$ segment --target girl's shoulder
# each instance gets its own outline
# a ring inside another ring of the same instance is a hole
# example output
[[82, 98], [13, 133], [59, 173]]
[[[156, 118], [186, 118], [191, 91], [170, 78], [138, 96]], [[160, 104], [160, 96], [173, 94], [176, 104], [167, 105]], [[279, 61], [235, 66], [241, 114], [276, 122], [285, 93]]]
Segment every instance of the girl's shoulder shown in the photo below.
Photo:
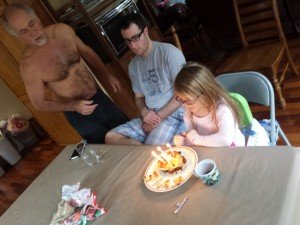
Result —
[[220, 100], [217, 105], [216, 110], [216, 114], [222, 114], [228, 112], [232, 113], [231, 112], [231, 111], [230, 107], [226, 101], [224, 100]]

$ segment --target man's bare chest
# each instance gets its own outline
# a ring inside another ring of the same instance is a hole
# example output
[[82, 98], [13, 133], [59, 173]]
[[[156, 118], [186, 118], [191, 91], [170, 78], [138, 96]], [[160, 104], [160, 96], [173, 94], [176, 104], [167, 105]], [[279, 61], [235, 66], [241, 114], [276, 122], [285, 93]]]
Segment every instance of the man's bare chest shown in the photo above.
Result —
[[47, 46], [47, 48], [42, 49], [35, 54], [34, 59], [38, 68], [38, 70], [43, 71], [42, 75], [44, 82], [58, 81], [66, 78], [70, 72], [72, 68], [79, 64], [80, 58], [79, 54], [75, 46], [71, 44], [67, 45], [64, 41], [63, 43], [57, 42], [59, 43], [52, 43]]

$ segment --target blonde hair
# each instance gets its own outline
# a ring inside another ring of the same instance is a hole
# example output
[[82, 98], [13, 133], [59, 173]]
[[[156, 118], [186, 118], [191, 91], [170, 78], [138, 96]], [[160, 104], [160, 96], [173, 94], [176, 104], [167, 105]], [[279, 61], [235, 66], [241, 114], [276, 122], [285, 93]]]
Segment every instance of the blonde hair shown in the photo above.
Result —
[[228, 105], [232, 112], [235, 120], [238, 125], [240, 124], [240, 117], [238, 109], [235, 103], [228, 94], [228, 93], [215, 79], [211, 71], [206, 67], [198, 63], [192, 62], [185, 64], [177, 76], [174, 83], [174, 88], [175, 92], [186, 95], [195, 96], [199, 96], [203, 95], [207, 104], [212, 107], [213, 113], [213, 117], [216, 125], [217, 124], [216, 119], [216, 111], [219, 103], [224, 102]]

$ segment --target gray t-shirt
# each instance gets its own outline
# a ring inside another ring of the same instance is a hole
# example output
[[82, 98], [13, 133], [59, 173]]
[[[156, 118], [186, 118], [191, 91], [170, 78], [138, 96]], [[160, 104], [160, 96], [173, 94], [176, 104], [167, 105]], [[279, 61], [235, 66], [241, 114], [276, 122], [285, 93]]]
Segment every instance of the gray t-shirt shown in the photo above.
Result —
[[133, 60], [129, 63], [129, 73], [131, 80], [132, 84], [132, 88], [134, 92], [144, 95], [145, 97], [146, 106], [149, 108], [154, 108], [159, 109], [163, 107], [170, 100], [173, 95], [173, 84], [176, 77], [178, 73], [182, 67], [186, 62], [184, 56], [181, 51], [174, 46], [170, 44], [158, 42], [153, 42], [152, 50], [148, 57], [144, 58], [140, 56], [135, 56]]

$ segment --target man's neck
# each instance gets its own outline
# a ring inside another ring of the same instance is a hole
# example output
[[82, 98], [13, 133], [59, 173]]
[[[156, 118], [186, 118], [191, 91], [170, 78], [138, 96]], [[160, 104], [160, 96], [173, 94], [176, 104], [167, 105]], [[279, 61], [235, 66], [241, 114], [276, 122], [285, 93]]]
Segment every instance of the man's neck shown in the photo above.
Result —
[[150, 38], [149, 40], [149, 44], [147, 49], [144, 54], [140, 55], [144, 58], [147, 58], [150, 54], [152, 50], [153, 44], [153, 42]]

